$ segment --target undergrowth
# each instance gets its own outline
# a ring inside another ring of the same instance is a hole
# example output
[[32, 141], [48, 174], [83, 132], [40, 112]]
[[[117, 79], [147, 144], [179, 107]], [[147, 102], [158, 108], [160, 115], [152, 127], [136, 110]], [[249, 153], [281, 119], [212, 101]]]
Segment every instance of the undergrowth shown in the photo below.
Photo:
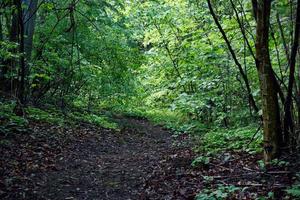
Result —
[[118, 107], [113, 109], [114, 112], [119, 112], [123, 113], [128, 116], [135, 117], [145, 118], [156, 124], [161, 125], [171, 130], [176, 135], [180, 134], [185, 133], [192, 135], [196, 141], [195, 151], [201, 154], [208, 154], [212, 155], [220, 152], [229, 150], [238, 151], [245, 151], [249, 153], [257, 153], [262, 151], [261, 145], [262, 139], [262, 134], [260, 129], [258, 130], [257, 124], [250, 124], [243, 127], [240, 126], [227, 128], [223, 127], [210, 127], [206, 124], [205, 124], [193, 119], [191, 119], [185, 115], [179, 112], [173, 111], [169, 109], [158, 109], [142, 107], [141, 108], [135, 107], [128, 108]]
[[13, 111], [15, 105], [13, 102], [7, 103], [1, 103], [0, 101], [0, 135], [7, 137], [11, 136], [12, 133], [21, 133], [26, 132], [26, 128], [28, 125], [28, 120], [25, 118], [15, 115]]
[[[261, 145], [262, 139], [262, 134], [255, 124], [250, 124], [243, 127], [238, 126], [229, 128], [219, 127], [212, 128], [207, 126], [199, 121], [190, 119], [182, 113], [165, 109], [135, 108], [126, 109], [122, 108], [112, 109], [106, 113], [98, 111], [88, 111], [78, 108], [74, 111], [69, 111], [66, 116], [61, 110], [53, 108], [44, 109], [33, 107], [27, 107], [25, 110], [25, 117], [16, 116], [13, 111], [16, 102], [7, 102], [5, 103], [0, 103], [0, 135], [5, 135], [5, 137], [16, 132], [25, 132], [30, 120], [46, 122], [63, 126], [70, 125], [80, 122], [91, 123], [106, 128], [117, 130], [119, 129], [118, 125], [110, 119], [109, 114], [118, 112], [133, 117], [145, 118], [156, 124], [161, 125], [173, 131], [175, 136], [184, 133], [191, 135], [195, 142], [194, 150], [198, 155], [191, 164], [194, 168], [200, 165], [209, 165], [213, 156], [221, 152], [232, 151], [242, 151], [255, 154], [262, 151]], [[197, 195], [196, 200], [215, 199], [225, 199], [243, 192], [243, 188], [239, 188], [234, 186], [228, 186], [220, 185], [216, 188], [207, 188]], [[300, 185], [298, 181], [294, 185], [286, 190], [287, 194], [296, 198], [300, 197]], [[272, 193], [267, 197], [261, 197], [258, 199], [272, 199]]]
[[290, 187], [287, 189], [286, 190], [287, 194], [291, 196], [296, 199], [300, 199], [300, 172], [296, 174], [296, 180], [294, 184]]
[[262, 135], [260, 131], [256, 134], [258, 128], [254, 125], [250, 125], [245, 127], [228, 129], [214, 129], [209, 131], [203, 135], [199, 141], [199, 145], [194, 149], [200, 153], [206, 153], [215, 154], [224, 151], [229, 150], [240, 151], [244, 151], [250, 153], [257, 153], [262, 151], [261, 144], [262, 139]]
[[55, 124], [61, 126], [69, 125], [73, 125], [77, 123], [89, 123], [106, 128], [110, 129], [119, 130], [119, 126], [108, 117], [102, 113], [97, 114], [85, 111], [84, 110], [80, 111], [75, 111], [69, 112], [66, 116], [61, 110], [50, 107], [46, 109], [44, 109], [30, 106], [24, 109], [24, 116], [17, 116], [14, 112], [15, 104], [14, 100], [10, 102], [0, 103], [0, 134], [6, 137], [12, 134], [20, 132], [28, 132], [29, 121], [33, 121], [46, 122], [51, 124]]
[[97, 125], [105, 128], [117, 130], [119, 129], [118, 124], [115, 124], [117, 123], [111, 121], [110, 118], [102, 114], [96, 114], [85, 112], [74, 112], [69, 115], [69, 117], [72, 119], [76, 121], [80, 121], [89, 123]]

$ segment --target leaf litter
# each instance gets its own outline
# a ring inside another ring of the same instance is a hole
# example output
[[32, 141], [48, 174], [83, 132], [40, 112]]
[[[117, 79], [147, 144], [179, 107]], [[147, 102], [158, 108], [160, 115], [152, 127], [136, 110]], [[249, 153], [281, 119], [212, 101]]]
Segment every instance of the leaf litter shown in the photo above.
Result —
[[0, 199], [26, 199], [30, 200], [63, 199], [67, 200], [102, 199], [112, 200], [137, 199], [194, 199], [200, 193], [206, 189], [215, 190], [221, 185], [226, 186], [234, 186], [241, 189], [232, 193], [227, 199], [255, 199], [261, 196], [267, 196], [271, 191], [279, 199], [285, 196], [284, 190], [295, 181], [294, 174], [298, 166], [297, 162], [293, 162], [293, 166], [277, 166], [265, 171], [259, 167], [260, 155], [243, 152], [225, 152], [211, 158], [208, 161], [192, 167], [192, 162], [197, 156], [192, 150], [192, 144], [189, 136], [184, 134], [174, 138], [169, 131], [159, 126], [155, 126], [146, 120], [119, 116], [116, 120], [122, 128], [118, 131], [106, 129], [85, 123], [80, 123], [75, 126], [61, 126], [40, 122], [30, 122], [28, 132], [9, 139], [1, 138], [2, 142], [0, 146], [1, 155], [0, 162]]

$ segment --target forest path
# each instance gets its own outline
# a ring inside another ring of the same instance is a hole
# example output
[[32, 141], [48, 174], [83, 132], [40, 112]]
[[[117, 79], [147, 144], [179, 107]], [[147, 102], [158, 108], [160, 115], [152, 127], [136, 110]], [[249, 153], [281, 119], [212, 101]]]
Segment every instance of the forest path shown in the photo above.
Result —
[[[112, 200], [141, 199], [146, 198], [143, 189], [145, 181], [148, 177], [164, 158], [165, 155], [172, 154], [176, 149], [172, 144], [173, 139], [170, 132], [159, 126], [155, 126], [146, 120], [126, 117], [117, 117], [116, 121], [122, 128], [120, 132], [109, 132], [103, 133], [103, 130], [96, 129], [85, 138], [77, 138], [64, 153], [64, 158], [59, 171], [53, 172], [45, 176], [44, 194], [46, 194], [46, 198], [53, 199], [107, 199]], [[190, 159], [185, 163], [190, 165]]]
[[[45, 124], [36, 123], [32, 124], [33, 133], [22, 138], [14, 144], [10, 146], [10, 150], [6, 150], [6, 157], [2, 159], [0, 164], [4, 164], [4, 169], [0, 169], [4, 171], [4, 180], [0, 179], [0, 195], [1, 199], [47, 199], [72, 200], [97, 199], [110, 200], [149, 199], [148, 196], [155, 196], [150, 199], [170, 199], [164, 195], [168, 192], [163, 190], [161, 194], [147, 190], [147, 180], [156, 177], [156, 173], [162, 170], [160, 165], [173, 155], [173, 160], [177, 160], [177, 151], [185, 151], [185, 147], [178, 145], [173, 145], [174, 139], [169, 131], [159, 126], [155, 126], [146, 120], [120, 116], [115, 118], [116, 122], [122, 127], [120, 131], [116, 131], [105, 129], [88, 124], [81, 124], [75, 128], [65, 127], [61, 127]], [[190, 166], [191, 161], [190, 150], [188, 150], [188, 159], [180, 159], [173, 164]], [[12, 181], [11, 185], [6, 183]], [[10, 180], [10, 176], [15, 178]], [[3, 189], [1, 184], [5, 185]], [[174, 188], [170, 188], [172, 192]]]
[[[120, 116], [114, 116], [115, 120], [122, 127], [120, 131], [111, 130], [84, 123], [80, 123], [75, 126], [67, 125], [62, 126], [39, 122], [30, 122], [30, 134], [23, 134], [13, 135], [8, 138], [0, 138], [0, 194], [0, 200], [109, 200], [194, 200], [196, 195], [205, 188], [218, 187], [222, 184], [249, 188], [240, 192], [234, 193], [231, 199], [255, 199], [259, 196], [265, 196], [272, 190], [277, 197], [282, 197], [284, 193], [282, 189], [291, 184], [291, 174], [283, 167], [272, 169], [274, 174], [272, 176], [261, 171], [256, 163], [261, 159], [258, 155], [241, 152], [226, 152], [220, 153], [206, 164], [202, 163], [196, 167], [192, 167], [191, 163], [195, 156], [191, 149], [189, 135], [183, 134], [175, 138], [169, 131], [159, 126], [154, 125], [147, 120]], [[264, 183], [272, 180], [272, 185]], [[206, 177], [217, 177], [212, 179]], [[213, 194], [208, 190], [208, 194]]]

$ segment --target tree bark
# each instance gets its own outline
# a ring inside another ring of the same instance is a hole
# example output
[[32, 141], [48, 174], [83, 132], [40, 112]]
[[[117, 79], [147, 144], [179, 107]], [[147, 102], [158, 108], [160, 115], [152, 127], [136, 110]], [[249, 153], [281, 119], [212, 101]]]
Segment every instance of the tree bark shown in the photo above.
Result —
[[295, 75], [295, 70], [297, 51], [299, 46], [300, 26], [300, 0], [298, 0], [297, 3], [297, 10], [295, 27], [293, 44], [291, 52], [291, 56], [289, 60], [290, 62], [289, 78], [287, 94], [286, 99], [284, 106], [284, 114], [285, 112], [284, 119], [284, 141], [286, 145], [290, 142], [290, 134], [293, 133], [294, 129], [294, 125], [293, 123], [291, 107], [292, 103], [292, 95], [295, 78], [294, 73]]
[[[16, 71], [17, 67], [17, 63], [15, 58], [9, 58], [3, 62], [2, 73], [3, 73], [3, 77], [1, 81], [1, 88], [3, 92], [9, 94], [9, 93], [15, 96], [17, 85], [17, 78], [14, 76], [13, 71]], [[7, 28], [9, 32], [8, 38], [9, 37], [9, 42], [18, 43], [19, 41], [19, 20], [18, 11], [14, 8], [11, 13], [11, 17], [7, 17]], [[9, 2], [9, 9], [11, 9], [16, 6], [17, 2], [16, 0]], [[12, 54], [17, 54], [18, 51], [17, 48], [14, 48], [10, 50]], [[11, 23], [9, 23], [9, 20], [11, 20]]]
[[[2, 86], [4, 82], [5, 78], [4, 71], [4, 65], [3, 67], [4, 61], [2, 57], [0, 57], [0, 90], [1, 90], [3, 86]], [[4, 41], [3, 40], [3, 24], [2, 17], [2, 13], [0, 13], [0, 42]], [[2, 48], [1, 42], [0, 44], [0, 48]]]
[[19, 100], [22, 106], [25, 104], [25, 99], [26, 80], [25, 82], [26, 76], [26, 67], [25, 54], [24, 56], [25, 50], [25, 45], [24, 40], [25, 42], [24, 31], [24, 25], [23, 16], [22, 1], [20, 0], [14, 0], [14, 3], [16, 7], [17, 11], [17, 15], [18, 21], [17, 19], [19, 45], [19, 55], [20, 53], [19, 60], [19, 72], [18, 76], [19, 80], [18, 84], [17, 93], [18, 100]]
[[34, 32], [35, 28], [35, 24], [36, 14], [38, 7], [38, 0], [29, 0], [25, 1], [27, 8], [24, 13], [24, 33], [25, 37], [24, 41], [26, 60], [29, 61], [30, 61], [32, 51], [33, 39]]
[[[278, 80], [281, 81], [280, 80], [273, 69], [272, 70], [272, 77], [276, 87], [276, 89], [283, 104], [284, 104], [285, 100], [285, 98], [282, 90], [280, 86], [280, 83], [279, 84]], [[258, 3], [258, 1], [256, 0], [252, 0], [253, 15], [256, 22], [257, 22]], [[255, 57], [255, 63], [258, 71], [259, 66], [258, 62]], [[273, 34], [275, 33], [271, 33], [271, 37]], [[271, 1], [272, 3], [272, 0]], [[275, 43], [275, 40], [274, 41]]]
[[257, 14], [258, 4], [257, 0], [250, 0], [252, 1], [253, 15], [254, 19], [257, 20]]
[[2, 17], [2, 13], [0, 13], [0, 41], [3, 41], [3, 28]]
[[279, 151], [279, 138], [281, 134], [281, 128], [279, 106], [275, 80], [274, 80], [269, 51], [269, 32], [270, 20], [271, 4], [271, 0], [258, 0], [257, 5], [256, 18], [257, 16], [256, 41], [256, 56], [258, 64], [258, 70], [262, 101], [263, 119], [264, 146], [264, 160], [267, 165], [273, 158], [274, 158], [278, 155]]
[[276, 18], [280, 34], [282, 40], [282, 44], [285, 51], [285, 53], [288, 63], [290, 62], [289, 60], [290, 58], [289, 47], [288, 47], [284, 33], [284, 32], [280, 18], [279, 13], [277, 13], [276, 16]]

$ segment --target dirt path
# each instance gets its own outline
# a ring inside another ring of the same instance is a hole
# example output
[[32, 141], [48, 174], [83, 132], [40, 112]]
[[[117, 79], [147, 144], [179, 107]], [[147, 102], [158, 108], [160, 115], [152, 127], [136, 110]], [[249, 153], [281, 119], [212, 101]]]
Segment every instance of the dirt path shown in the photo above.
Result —
[[[212, 195], [217, 198], [221, 190], [222, 195], [230, 195], [223, 187], [231, 186], [240, 187], [227, 199], [257, 199], [262, 196], [268, 196], [271, 190], [277, 199], [284, 197], [284, 189], [292, 183], [294, 173], [284, 166], [280, 167], [275, 167], [268, 172], [262, 171], [257, 163], [261, 159], [259, 155], [242, 152], [224, 152], [210, 158], [209, 163], [204, 163], [192, 168], [191, 163], [195, 155], [191, 152], [191, 147], [187, 134], [173, 139], [170, 132], [158, 126], [153, 125], [146, 120], [122, 117], [116, 117], [116, 121], [122, 126], [122, 131], [115, 131], [101, 128], [88, 124], [80, 124], [76, 126], [62, 127], [39, 122], [30, 124], [31, 129], [30, 134], [14, 134], [0, 139], [0, 199], [7, 200], [93, 200], [172, 200], [194, 200], [199, 191], [205, 196]], [[223, 189], [213, 193], [219, 186]], [[294, 165], [295, 172], [300, 168]]]
[[[161, 127], [153, 125], [146, 120], [122, 117], [117, 117], [116, 120], [122, 127], [121, 131], [115, 131], [98, 127], [88, 124], [79, 124], [75, 126], [60, 126], [34, 122], [30, 124], [31, 130], [30, 134], [13, 135], [8, 138], [0, 138], [0, 199], [8, 200], [119, 200], [194, 200], [199, 191], [205, 196], [212, 195], [216, 196], [221, 192], [211, 193], [221, 185], [223, 193], [228, 194], [224, 189], [225, 186], [235, 186], [241, 188], [235, 192], [227, 199], [256, 199], [261, 196], [267, 196], [271, 190], [277, 199], [282, 199], [286, 187], [292, 184], [292, 173], [285, 167], [276, 167], [267, 173], [261, 170], [257, 164], [260, 159], [259, 155], [242, 152], [220, 152], [216, 157], [211, 157], [209, 163], [203, 163], [194, 168], [190, 165], [195, 156], [191, 150], [187, 134], [174, 139], [171, 133]], [[294, 169], [299, 169], [298, 164]]]
[[171, 142], [170, 133], [143, 120], [127, 119], [124, 118], [118, 121], [123, 125], [121, 133], [110, 133], [106, 134], [100, 133], [93, 133], [85, 139], [78, 140], [67, 149], [64, 155], [63, 162], [60, 163], [61, 170], [52, 173], [45, 177], [44, 186], [45, 193], [47, 198], [52, 199], [123, 199], [139, 199], [141, 192], [143, 183], [147, 175], [153, 170], [152, 167], [161, 160], [162, 154], [171, 149]]
[[[54, 127], [44, 124], [32, 124], [33, 133], [28, 136], [23, 136], [18, 140], [13, 140], [11, 144], [7, 146], [8, 149], [2, 147], [1, 151], [7, 155], [0, 160], [3, 166], [1, 170], [0, 193], [1, 199], [72, 199], [76, 200], [93, 199], [113, 200], [142, 199], [147, 199], [146, 182], [156, 168], [158, 168], [161, 162], [167, 154], [171, 154], [180, 147], [175, 148], [172, 144], [172, 137], [169, 131], [165, 130], [161, 127], [153, 125], [146, 120], [120, 117], [116, 119], [122, 128], [120, 132], [111, 131], [90, 125], [83, 124], [75, 128], [68, 128]], [[11, 161], [12, 158], [16, 158], [16, 160]], [[49, 138], [49, 134], [53, 136]], [[186, 164], [190, 164], [188, 160]]]

